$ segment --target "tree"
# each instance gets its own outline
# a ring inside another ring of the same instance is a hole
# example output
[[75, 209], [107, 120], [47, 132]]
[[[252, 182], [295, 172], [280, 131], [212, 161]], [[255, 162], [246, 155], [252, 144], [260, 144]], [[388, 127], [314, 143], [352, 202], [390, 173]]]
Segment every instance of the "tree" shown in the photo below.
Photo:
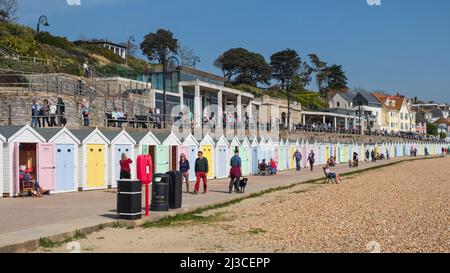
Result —
[[273, 78], [281, 84], [281, 88], [287, 92], [288, 100], [288, 110], [287, 121], [290, 125], [290, 115], [291, 93], [295, 90], [292, 86], [292, 82], [296, 76], [297, 82], [301, 81], [298, 73], [302, 64], [301, 59], [298, 53], [294, 50], [290, 49], [287, 49], [273, 54], [271, 57], [271, 61], [272, 73]]
[[428, 135], [437, 136], [438, 134], [438, 129], [436, 125], [431, 123], [427, 123], [427, 133]]
[[326, 68], [327, 82], [327, 90], [328, 92], [333, 91], [339, 92], [348, 89], [347, 84], [348, 79], [347, 78], [345, 73], [343, 70], [341, 65], [337, 65], [335, 64], [330, 67]]
[[440, 135], [440, 139], [442, 140], [446, 140], [448, 136], [449, 135], [445, 132], [442, 132], [438, 135]]
[[320, 60], [320, 58], [315, 54], [309, 54], [308, 56], [310, 60], [310, 62], [314, 65], [313, 72], [315, 74], [316, 82], [317, 86], [322, 97], [323, 98], [327, 97], [326, 96], [326, 92], [324, 86], [324, 84], [327, 80], [328, 76], [327, 63]]
[[165, 127], [166, 111], [166, 76], [168, 61], [171, 57], [178, 55], [179, 45], [178, 40], [173, 37], [173, 33], [168, 30], [162, 29], [158, 29], [156, 33], [150, 33], [145, 36], [144, 40], [141, 44], [141, 49], [151, 62], [156, 62], [163, 65], [163, 119], [163, 123]]
[[18, 9], [18, 0], [0, 0], [0, 22], [12, 22], [17, 20], [16, 14]]
[[195, 68], [196, 63], [200, 62], [200, 58], [195, 54], [194, 50], [188, 47], [184, 47], [180, 45], [179, 53], [180, 57], [181, 65]]
[[178, 55], [179, 45], [177, 39], [173, 37], [173, 33], [171, 31], [163, 29], [159, 29], [156, 33], [150, 33], [145, 36], [143, 41], [140, 46], [144, 54], [151, 62], [155, 62], [159, 64], [164, 64], [171, 55]]
[[243, 48], [235, 48], [227, 51], [222, 54], [215, 60], [214, 65], [223, 71], [223, 74], [227, 81], [236, 84], [248, 84], [253, 86], [257, 86], [257, 83], [268, 84], [271, 79], [271, 68], [262, 55], [257, 53], [251, 52]]

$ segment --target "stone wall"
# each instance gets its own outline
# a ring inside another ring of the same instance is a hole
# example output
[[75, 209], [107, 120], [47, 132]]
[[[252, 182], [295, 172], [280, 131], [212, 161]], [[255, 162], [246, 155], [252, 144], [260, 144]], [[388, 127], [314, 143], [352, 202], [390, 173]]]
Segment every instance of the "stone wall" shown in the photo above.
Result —
[[402, 138], [389, 137], [375, 136], [368, 136], [340, 134], [323, 133], [307, 132], [294, 132], [288, 133], [283, 131], [280, 135], [284, 138], [296, 139], [303, 140], [311, 142], [315, 141], [325, 143], [338, 143], [336, 142], [345, 143], [362, 143], [360, 142], [369, 143], [397, 142], [403, 142], [408, 141]]
[[52, 100], [56, 101], [59, 97], [63, 98], [66, 108], [66, 117], [68, 121], [68, 126], [77, 127], [82, 125], [82, 121], [80, 109], [81, 102], [83, 98], [88, 99], [92, 111], [90, 117], [90, 125], [102, 127], [105, 126], [105, 112], [111, 112], [115, 106], [120, 105], [124, 112], [131, 116], [147, 113], [149, 107], [153, 105], [153, 97], [150, 91], [141, 95], [137, 94], [128, 94], [122, 97], [108, 97], [100, 95], [94, 97], [88, 96], [69, 95], [65, 93], [34, 91], [30, 91], [29, 88], [22, 88], [0, 87], [0, 125], [23, 125], [30, 122], [31, 118], [31, 106], [33, 98], [42, 103], [44, 99]]

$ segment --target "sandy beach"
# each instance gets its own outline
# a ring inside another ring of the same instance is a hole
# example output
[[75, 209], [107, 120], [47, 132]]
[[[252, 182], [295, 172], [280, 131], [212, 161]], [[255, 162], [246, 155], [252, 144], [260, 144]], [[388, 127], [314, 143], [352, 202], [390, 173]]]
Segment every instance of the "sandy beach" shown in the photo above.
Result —
[[[168, 226], [159, 226], [129, 229], [120, 227], [104, 229], [78, 241], [81, 247], [81, 252], [148, 252], [152, 253], [193, 252], [280, 252], [284, 253], [301, 252], [450, 252], [450, 158], [437, 159], [408, 162], [348, 177], [339, 185], [303, 184], [290, 189], [271, 193], [255, 198], [247, 199], [238, 204], [215, 210], [211, 210]], [[67, 243], [55, 248], [40, 248], [38, 252], [68, 252]]]

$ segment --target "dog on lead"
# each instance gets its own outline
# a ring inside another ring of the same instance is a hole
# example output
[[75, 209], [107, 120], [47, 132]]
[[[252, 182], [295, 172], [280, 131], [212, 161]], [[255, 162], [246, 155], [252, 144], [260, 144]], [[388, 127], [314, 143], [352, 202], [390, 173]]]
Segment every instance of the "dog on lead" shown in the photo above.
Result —
[[239, 187], [241, 193], [245, 193], [245, 189], [247, 185], [248, 181], [248, 178], [243, 178], [240, 180]]

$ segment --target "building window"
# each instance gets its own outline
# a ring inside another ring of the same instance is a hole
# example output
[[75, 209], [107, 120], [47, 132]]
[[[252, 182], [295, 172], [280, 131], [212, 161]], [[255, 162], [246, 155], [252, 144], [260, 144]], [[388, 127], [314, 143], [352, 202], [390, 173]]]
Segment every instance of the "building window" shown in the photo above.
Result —
[[336, 104], [339, 109], [340, 106], [340, 102], [337, 102]]

